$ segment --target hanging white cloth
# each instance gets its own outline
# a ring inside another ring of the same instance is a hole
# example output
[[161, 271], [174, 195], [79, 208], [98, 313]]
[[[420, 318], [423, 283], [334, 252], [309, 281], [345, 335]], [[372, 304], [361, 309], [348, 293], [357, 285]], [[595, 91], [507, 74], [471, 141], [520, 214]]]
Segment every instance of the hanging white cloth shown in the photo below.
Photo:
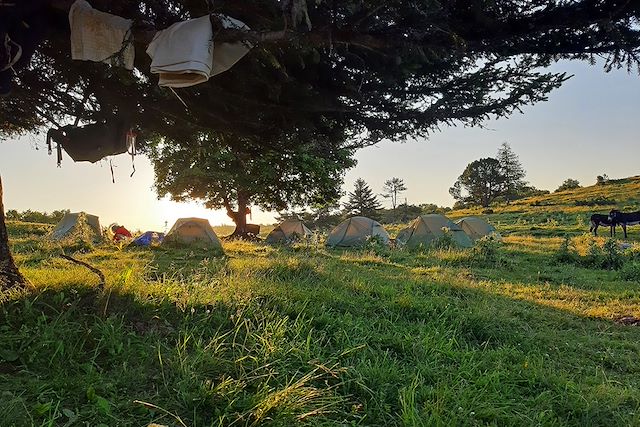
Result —
[[128, 70], [133, 70], [135, 53], [133, 46], [133, 37], [131, 33], [132, 20], [124, 18], [94, 9], [86, 0], [76, 0], [69, 10], [69, 20], [71, 31], [71, 49], [72, 59], [111, 63], [113, 65], [121, 65]]
[[[166, 29], [156, 33], [146, 52], [152, 59], [150, 72], [159, 74], [159, 85], [169, 87], [189, 87], [207, 81], [210, 77], [228, 70], [250, 50], [249, 46], [242, 42], [226, 43], [213, 43], [213, 33], [210, 19], [207, 15], [202, 17], [176, 23]], [[243, 22], [223, 15], [217, 15], [224, 27], [245, 30], [249, 29]]]

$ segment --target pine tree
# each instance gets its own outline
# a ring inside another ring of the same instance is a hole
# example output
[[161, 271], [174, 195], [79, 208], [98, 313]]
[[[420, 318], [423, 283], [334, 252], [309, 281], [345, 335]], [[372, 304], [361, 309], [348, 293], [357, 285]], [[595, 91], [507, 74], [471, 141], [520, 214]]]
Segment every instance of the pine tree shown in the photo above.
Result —
[[501, 171], [504, 178], [504, 184], [505, 190], [503, 194], [507, 201], [513, 200], [519, 197], [520, 192], [527, 184], [524, 180], [526, 173], [518, 157], [513, 151], [507, 142], [503, 142], [497, 154], [497, 159], [500, 165]]
[[393, 177], [385, 182], [383, 188], [383, 197], [391, 199], [392, 209], [395, 210], [398, 203], [398, 195], [403, 192], [407, 190], [407, 188], [403, 180], [397, 177]]
[[378, 217], [378, 211], [381, 207], [381, 206], [377, 198], [373, 192], [363, 179], [359, 178], [355, 181], [354, 191], [348, 194], [348, 200], [345, 206], [345, 213], [352, 215], [365, 216], [374, 219]]

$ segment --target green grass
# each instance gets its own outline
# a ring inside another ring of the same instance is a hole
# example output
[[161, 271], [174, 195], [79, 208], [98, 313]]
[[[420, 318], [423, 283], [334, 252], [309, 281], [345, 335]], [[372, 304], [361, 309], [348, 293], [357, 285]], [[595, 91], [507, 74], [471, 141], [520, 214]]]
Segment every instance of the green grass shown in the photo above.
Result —
[[[640, 247], [636, 228], [629, 236], [633, 246], [623, 251], [601, 239], [584, 235], [585, 226], [569, 208], [569, 195], [557, 194], [555, 211], [548, 205], [524, 218], [509, 205], [492, 216], [504, 238], [502, 243], [483, 243], [470, 250], [435, 250], [412, 252], [372, 246], [353, 251], [331, 250], [311, 244], [279, 249], [256, 243], [226, 242], [224, 256], [201, 248], [121, 249], [110, 245], [54, 244], [41, 240], [47, 226], [9, 223], [16, 260], [36, 289], [25, 295], [5, 295], [0, 311], [0, 426], [95, 426], [141, 426], [154, 422], [170, 426], [333, 425], [580, 425], [640, 425], [640, 327], [618, 325], [619, 316], [640, 316]], [[105, 290], [96, 289], [97, 276], [56, 256], [64, 250], [104, 271], [107, 284]], [[605, 247], [614, 251], [624, 264], [615, 267], [600, 262], [607, 254]], [[562, 250], [565, 235], [572, 236]]]

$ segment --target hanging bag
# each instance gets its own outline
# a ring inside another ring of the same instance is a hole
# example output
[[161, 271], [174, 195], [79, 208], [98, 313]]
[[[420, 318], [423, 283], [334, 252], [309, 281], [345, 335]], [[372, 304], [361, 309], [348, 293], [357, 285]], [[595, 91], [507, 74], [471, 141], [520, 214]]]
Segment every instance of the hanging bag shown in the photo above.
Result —
[[50, 129], [47, 134], [47, 144], [50, 155], [52, 151], [52, 142], [57, 143], [57, 165], [61, 165], [63, 148], [75, 162], [86, 161], [94, 163], [108, 156], [126, 153], [135, 153], [134, 143], [135, 138], [128, 123], [120, 119], [113, 119], [106, 122], [79, 126], [68, 125], [57, 129]]

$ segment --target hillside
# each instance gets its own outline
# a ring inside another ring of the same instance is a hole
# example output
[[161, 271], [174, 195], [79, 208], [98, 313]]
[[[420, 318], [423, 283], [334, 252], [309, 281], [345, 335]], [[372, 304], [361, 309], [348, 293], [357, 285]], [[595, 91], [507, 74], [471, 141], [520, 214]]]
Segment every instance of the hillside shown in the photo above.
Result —
[[[640, 210], [640, 176], [616, 180], [610, 180], [606, 185], [594, 185], [546, 195], [527, 198], [515, 201], [508, 205], [503, 205], [492, 207], [493, 214], [484, 214], [485, 209], [480, 207], [468, 209], [453, 210], [446, 215], [452, 219], [473, 215], [483, 215], [499, 229], [504, 232], [511, 232], [520, 234], [549, 235], [580, 234], [589, 231], [589, 217], [594, 213], [606, 214], [613, 208], [629, 211], [635, 211]], [[637, 231], [638, 227], [629, 227], [629, 235], [636, 238], [640, 235]], [[603, 229], [602, 234], [609, 231]]]

